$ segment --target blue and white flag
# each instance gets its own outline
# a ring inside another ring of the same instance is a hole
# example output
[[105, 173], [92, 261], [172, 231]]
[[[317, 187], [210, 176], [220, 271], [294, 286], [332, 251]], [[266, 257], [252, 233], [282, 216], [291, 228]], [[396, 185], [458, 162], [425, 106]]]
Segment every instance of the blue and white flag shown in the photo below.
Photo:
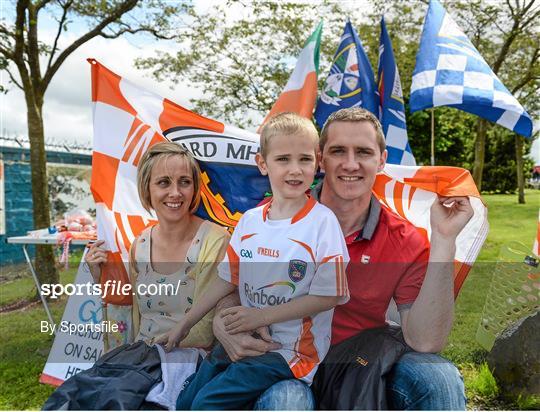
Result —
[[416, 57], [416, 63], [411, 86], [410, 107], [412, 112], [431, 107], [444, 106], [454, 107], [492, 121], [526, 137], [530, 137], [532, 133], [532, 120], [521, 105], [496, 76], [471, 42], [437, 0], [431, 0], [425, 21], [419, 50]]
[[337, 50], [335, 54], [331, 68], [318, 102], [314, 115], [317, 124], [322, 128], [329, 115], [342, 108], [357, 107], [362, 107], [377, 115], [379, 110], [376, 95], [376, 87], [372, 68], [368, 58], [363, 49], [362, 44], [356, 32], [348, 20], [346, 25]]
[[408, 141], [406, 121], [402, 89], [398, 69], [394, 58], [391, 41], [386, 28], [384, 17], [381, 20], [381, 31], [379, 49], [378, 76], [378, 88], [380, 100], [380, 114], [379, 118], [381, 122], [386, 141], [388, 155], [387, 162], [393, 164], [412, 166], [416, 165], [415, 159]]

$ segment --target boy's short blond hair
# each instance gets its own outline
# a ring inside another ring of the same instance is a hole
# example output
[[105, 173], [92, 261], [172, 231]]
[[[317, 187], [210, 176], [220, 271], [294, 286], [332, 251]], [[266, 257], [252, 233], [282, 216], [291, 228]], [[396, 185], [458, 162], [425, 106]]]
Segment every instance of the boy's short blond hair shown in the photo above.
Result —
[[319, 139], [317, 130], [311, 121], [292, 112], [283, 112], [269, 119], [267, 123], [265, 123], [261, 131], [260, 138], [260, 152], [264, 159], [268, 152], [269, 143], [272, 138], [278, 135], [292, 135], [303, 134], [312, 138], [316, 148]]
[[362, 108], [348, 108], [339, 110], [333, 113], [329, 116], [322, 129], [319, 143], [320, 149], [322, 152], [328, 139], [328, 130], [331, 124], [335, 122], [366, 122], [371, 123], [375, 130], [376, 136], [376, 140], [382, 154], [386, 149], [386, 142], [380, 122], [371, 112]]
[[144, 208], [149, 212], [153, 209], [150, 196], [150, 183], [152, 170], [159, 160], [179, 156], [185, 158], [188, 163], [192, 174], [194, 189], [193, 197], [190, 204], [189, 210], [192, 214], [197, 210], [200, 200], [201, 173], [197, 162], [193, 157], [190, 152], [180, 145], [172, 142], [160, 142], [150, 147], [143, 155], [138, 165], [137, 172], [137, 186], [140, 200]]

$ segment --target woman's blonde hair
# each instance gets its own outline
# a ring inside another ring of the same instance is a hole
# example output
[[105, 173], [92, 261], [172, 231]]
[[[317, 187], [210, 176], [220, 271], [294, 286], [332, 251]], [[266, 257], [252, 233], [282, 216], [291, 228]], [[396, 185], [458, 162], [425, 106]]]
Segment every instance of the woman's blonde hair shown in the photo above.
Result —
[[188, 162], [193, 176], [194, 194], [189, 209], [190, 213], [195, 212], [199, 206], [200, 200], [201, 173], [197, 162], [188, 150], [176, 143], [170, 142], [160, 142], [150, 147], [142, 157], [138, 165], [137, 172], [137, 186], [140, 200], [144, 208], [149, 212], [153, 209], [150, 196], [150, 182], [152, 170], [159, 160], [169, 158], [175, 156], [179, 156], [184, 157]]

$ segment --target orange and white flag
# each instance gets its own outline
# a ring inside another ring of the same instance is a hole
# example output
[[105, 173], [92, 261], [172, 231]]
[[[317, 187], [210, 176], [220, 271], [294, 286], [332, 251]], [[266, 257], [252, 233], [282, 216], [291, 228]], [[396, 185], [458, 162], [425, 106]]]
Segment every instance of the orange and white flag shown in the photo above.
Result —
[[461, 168], [444, 166], [406, 166], [386, 164], [383, 172], [377, 176], [373, 190], [376, 197], [386, 206], [402, 217], [410, 222], [429, 240], [431, 235], [430, 220], [430, 208], [438, 195], [446, 197], [457, 196], [468, 196], [474, 211], [474, 215], [456, 239], [456, 252], [454, 264], [454, 293], [456, 297], [478, 255], [488, 233], [489, 227], [487, 216], [487, 210], [482, 201], [479, 193], [470, 173], [466, 170]]
[[[114, 73], [93, 59], [88, 59], [92, 66], [92, 96], [94, 120], [94, 139], [91, 189], [96, 202], [98, 231], [98, 238], [106, 241], [111, 265], [101, 278], [129, 282], [124, 265], [128, 260], [128, 252], [132, 241], [147, 226], [156, 223], [157, 219], [143, 208], [137, 195], [136, 172], [138, 163], [142, 155], [151, 145], [164, 140], [176, 141], [190, 151], [199, 162], [202, 172], [201, 205], [196, 214], [227, 227], [234, 227], [244, 211], [258, 204], [269, 189], [268, 179], [260, 175], [254, 160], [259, 147], [259, 135], [203, 117], [144, 89]], [[414, 167], [387, 165], [383, 173], [377, 177], [374, 192], [381, 202], [412, 223], [429, 239], [429, 210], [437, 194], [444, 196], [470, 196], [475, 214], [457, 239], [456, 268], [456, 294], [461, 286], [487, 235], [487, 213], [468, 171], [459, 168], [443, 167]], [[110, 295], [107, 303], [124, 305], [131, 303], [130, 297]]]
[[[145, 210], [139, 199], [136, 181], [137, 166], [144, 152], [155, 143], [168, 140], [176, 142], [190, 151], [199, 162], [201, 169], [201, 205], [196, 214], [227, 227], [234, 227], [245, 210], [255, 206], [269, 189], [268, 179], [259, 173], [254, 160], [259, 147], [258, 135], [201, 116], [142, 88], [114, 73], [93, 59], [89, 59], [92, 71], [92, 92], [94, 132], [91, 187], [97, 210], [98, 238], [105, 241], [105, 247], [109, 250], [108, 262], [103, 271], [102, 282], [108, 280], [128, 283], [126, 264], [131, 244], [144, 228], [157, 222], [156, 217]], [[131, 296], [109, 294], [105, 300], [111, 304], [126, 305], [131, 303]]]
[[284, 89], [276, 101], [268, 114], [262, 124], [273, 116], [283, 112], [293, 112], [309, 119], [311, 119], [313, 111], [317, 98], [317, 79], [319, 67], [319, 57], [322, 28], [323, 23], [321, 21], [306, 42], [298, 58], [295, 68]]

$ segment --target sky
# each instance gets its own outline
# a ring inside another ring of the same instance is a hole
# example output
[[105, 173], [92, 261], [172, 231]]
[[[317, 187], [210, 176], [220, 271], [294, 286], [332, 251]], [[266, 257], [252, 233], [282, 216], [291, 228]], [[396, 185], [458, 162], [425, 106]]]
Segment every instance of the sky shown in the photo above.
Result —
[[[95, 38], [79, 48], [67, 59], [53, 78], [45, 95], [44, 112], [44, 123], [46, 140], [74, 142], [81, 144], [91, 143], [92, 130], [90, 65], [85, 59], [93, 57], [118, 74], [144, 87], [189, 108], [188, 99], [190, 95], [198, 95], [199, 92], [184, 85], [173, 85], [167, 82], [158, 82], [152, 79], [149, 74], [134, 68], [134, 62], [137, 57], [148, 57], [154, 54], [154, 47], [144, 47], [125, 37], [113, 40], [100, 38]], [[26, 136], [26, 108], [22, 91], [11, 84], [9, 93], [0, 97], [0, 133], [9, 136]], [[3, 74], [3, 85], [7, 76]]]
[[[81, 46], [67, 58], [53, 78], [47, 90], [43, 109], [45, 136], [46, 142], [66, 142], [91, 146], [92, 132], [92, 115], [90, 65], [85, 59], [92, 57], [119, 75], [132, 81], [143, 87], [186, 107], [190, 107], [189, 98], [200, 96], [200, 91], [181, 83], [176, 85], [169, 81], [158, 82], [152, 78], [149, 71], [138, 70], [134, 67], [136, 58], [154, 56], [157, 50], [174, 51], [174, 43], [160, 40], [159, 42], [149, 36], [135, 35], [128, 35], [117, 39], [94, 38]], [[23, 92], [10, 82], [6, 73], [0, 70], [0, 83], [9, 89], [7, 94], [0, 95], [0, 135], [27, 137], [26, 110]], [[56, 31], [56, 24], [46, 15], [41, 13], [39, 35], [41, 40], [51, 45]], [[64, 48], [88, 30], [82, 22], [74, 22], [61, 37], [60, 48]], [[0, 16], [9, 20], [14, 6], [5, 0], [0, 0]], [[47, 62], [41, 62], [43, 72]]]
[[[90, 146], [92, 137], [92, 116], [90, 96], [91, 87], [90, 80], [90, 64], [85, 60], [91, 56], [116, 73], [146, 88], [183, 106], [190, 108], [189, 98], [201, 96], [201, 92], [188, 84], [180, 83], [175, 85], [166, 81], [159, 82], [152, 78], [148, 72], [136, 69], [134, 65], [135, 58], [154, 56], [157, 49], [174, 52], [174, 42], [156, 41], [146, 36], [132, 35], [114, 39], [95, 38], [86, 43], [69, 56], [54, 77], [45, 95], [44, 114], [44, 122], [46, 141], [52, 143], [66, 142]], [[6, 73], [0, 70], [0, 82], [10, 90], [7, 94], [0, 94], [0, 135], [9, 137], [14, 136], [26, 137], [26, 110], [23, 93], [16, 86], [9, 84]], [[40, 39], [51, 44], [55, 31], [54, 23], [44, 14], [40, 23]], [[62, 37], [61, 46], [65, 46], [84, 33], [85, 25], [75, 22]], [[9, 20], [12, 7], [12, 3], [0, 0], [0, 16]], [[533, 144], [532, 155], [540, 165], [540, 143], [537, 139]]]

